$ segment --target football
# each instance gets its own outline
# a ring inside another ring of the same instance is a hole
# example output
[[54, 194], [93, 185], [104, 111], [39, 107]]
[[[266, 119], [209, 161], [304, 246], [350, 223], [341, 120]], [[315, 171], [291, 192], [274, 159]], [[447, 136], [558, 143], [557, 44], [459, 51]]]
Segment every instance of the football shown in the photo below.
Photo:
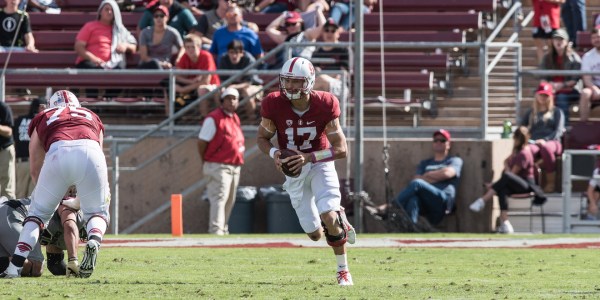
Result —
[[[294, 151], [289, 149], [280, 149], [280, 154], [279, 159], [281, 160], [291, 156], [297, 155], [298, 154]], [[285, 175], [291, 177], [295, 177], [299, 176], [299, 173], [293, 173], [285, 162], [282, 165], [282, 170]]]

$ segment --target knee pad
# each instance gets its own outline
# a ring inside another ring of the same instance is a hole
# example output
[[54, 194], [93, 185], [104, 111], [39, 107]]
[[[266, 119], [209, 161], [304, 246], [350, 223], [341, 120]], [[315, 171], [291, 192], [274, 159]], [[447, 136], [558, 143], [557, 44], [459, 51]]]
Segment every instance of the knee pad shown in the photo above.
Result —
[[29, 216], [25, 218], [22, 224], [24, 225], [28, 222], [33, 222], [37, 224], [39, 227], [41, 232], [42, 231], [43, 231], [45, 227], [44, 223], [39, 217], [33, 216]]
[[0, 257], [0, 272], [3, 272], [9, 265], [10, 261], [9, 257]]
[[341, 212], [337, 211], [337, 219], [342, 231], [339, 235], [335, 236], [329, 234], [327, 229], [324, 223], [322, 223], [324, 229], [326, 240], [328, 245], [332, 247], [339, 247], [344, 245], [347, 241], [347, 233], [345, 227], [344, 229], [343, 221], [341, 218], [340, 213]]

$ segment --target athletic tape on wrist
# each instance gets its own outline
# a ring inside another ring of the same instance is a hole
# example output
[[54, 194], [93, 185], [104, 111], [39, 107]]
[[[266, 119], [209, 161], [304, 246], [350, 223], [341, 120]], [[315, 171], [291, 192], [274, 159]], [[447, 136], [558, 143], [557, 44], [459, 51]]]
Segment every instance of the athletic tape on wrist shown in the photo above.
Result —
[[274, 159], [275, 152], [279, 150], [278, 148], [274, 147], [272, 147], [269, 152], [270, 157]]
[[334, 154], [333, 148], [329, 148], [324, 150], [316, 151], [311, 153], [311, 162], [313, 163], [330, 161], [333, 160]]

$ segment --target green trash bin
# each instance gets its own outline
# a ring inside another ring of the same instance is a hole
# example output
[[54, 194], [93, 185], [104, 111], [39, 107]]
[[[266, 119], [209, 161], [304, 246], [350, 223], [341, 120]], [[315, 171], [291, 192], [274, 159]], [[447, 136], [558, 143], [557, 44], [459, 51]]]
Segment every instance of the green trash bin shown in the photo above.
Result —
[[235, 234], [246, 233], [253, 233], [254, 219], [254, 205], [257, 193], [257, 188], [252, 186], [239, 186], [236, 192], [236, 199], [228, 224], [229, 233]]
[[261, 198], [265, 200], [266, 204], [267, 230], [268, 233], [304, 233], [304, 232], [299, 222], [295, 211], [291, 204], [291, 201], [288, 193], [282, 189], [280, 185], [276, 186], [260, 187]]

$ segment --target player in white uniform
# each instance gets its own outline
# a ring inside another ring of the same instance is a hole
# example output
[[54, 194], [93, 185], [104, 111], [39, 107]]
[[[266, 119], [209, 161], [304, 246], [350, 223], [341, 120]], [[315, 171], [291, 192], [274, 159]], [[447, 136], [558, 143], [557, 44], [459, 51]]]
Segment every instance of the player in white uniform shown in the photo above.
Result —
[[110, 191], [109, 190], [106, 161], [102, 149], [104, 126], [96, 114], [80, 105], [78, 99], [70, 91], [62, 90], [53, 94], [49, 101], [49, 108], [35, 116], [30, 125], [29, 132], [31, 139], [29, 148], [31, 175], [36, 187], [32, 195], [32, 201], [28, 216], [24, 221], [23, 229], [8, 268], [1, 274], [0, 278], [10, 278], [19, 277], [24, 262], [38, 240], [41, 231], [48, 223], [69, 187], [74, 185], [77, 190], [85, 220], [88, 240], [81, 265], [74, 272], [82, 277], [89, 277], [95, 268], [98, 251], [109, 220]]
[[[346, 157], [347, 148], [345, 136], [339, 123], [340, 108], [338, 99], [330, 93], [312, 90], [315, 80], [315, 71], [310, 61], [296, 56], [285, 63], [280, 73], [280, 91], [271, 93], [262, 101], [261, 110], [262, 119], [258, 131], [257, 143], [262, 152], [271, 156], [280, 171], [282, 163], [288, 163], [294, 173], [299, 174], [295, 177], [286, 177], [284, 187], [289, 194], [302, 228], [312, 240], [316, 241], [325, 235], [328, 244], [333, 248], [338, 264], [337, 280], [339, 285], [352, 285], [353, 281], [348, 269], [345, 242], [354, 243], [356, 236], [354, 230], [347, 220], [340, 204], [341, 198], [338, 179], [333, 160]], [[293, 149], [298, 154], [280, 160], [281, 149]], [[278, 148], [273, 146], [271, 140], [277, 134]]]

